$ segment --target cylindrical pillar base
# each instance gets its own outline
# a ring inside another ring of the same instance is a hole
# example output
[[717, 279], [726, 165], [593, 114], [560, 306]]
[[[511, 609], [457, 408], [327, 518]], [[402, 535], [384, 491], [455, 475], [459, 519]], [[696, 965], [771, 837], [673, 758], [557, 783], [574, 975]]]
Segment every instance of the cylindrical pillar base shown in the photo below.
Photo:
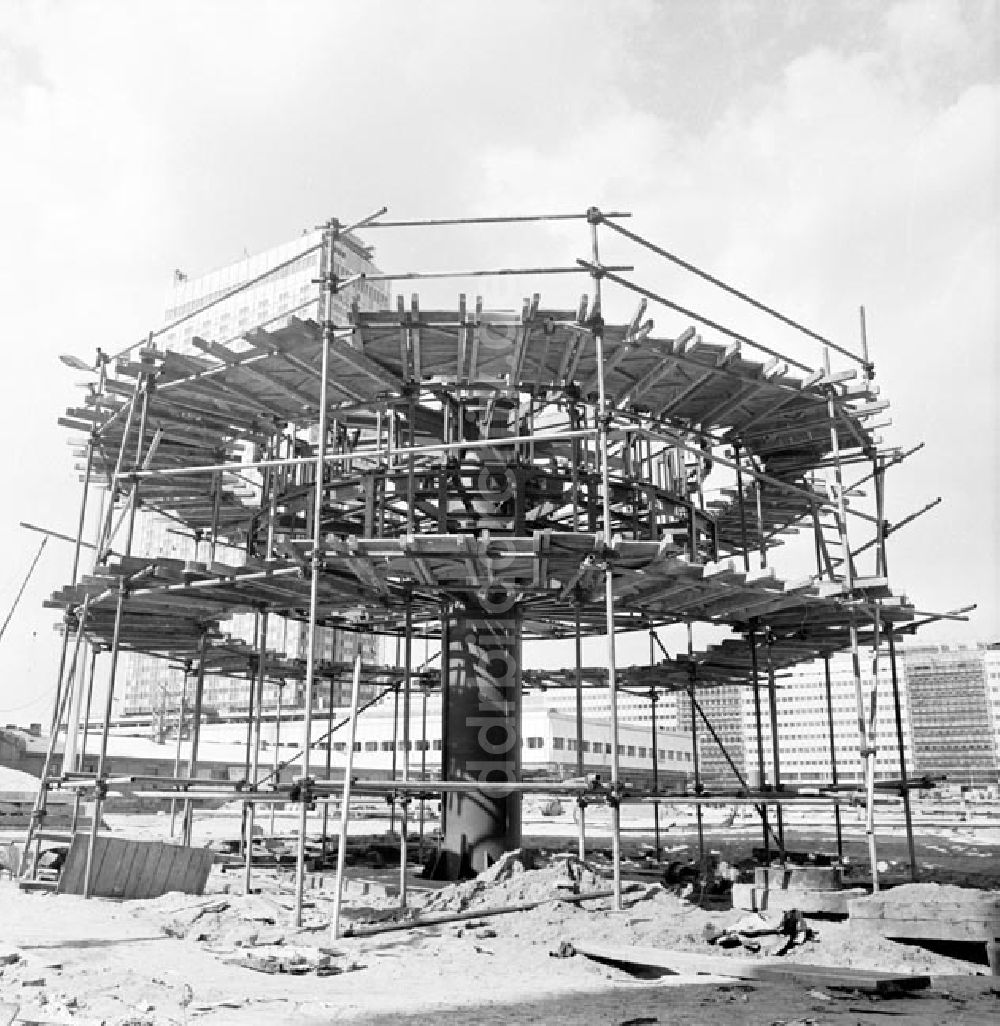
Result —
[[[442, 680], [443, 686], [443, 779], [514, 783], [520, 777], [521, 647], [520, 612], [514, 603], [501, 593], [483, 602], [469, 601], [453, 609], [444, 624]], [[444, 796], [441, 847], [430, 873], [436, 879], [458, 879], [473, 876], [495, 862], [503, 853], [519, 847], [521, 839], [521, 805], [519, 793], [489, 794], [473, 790]]]

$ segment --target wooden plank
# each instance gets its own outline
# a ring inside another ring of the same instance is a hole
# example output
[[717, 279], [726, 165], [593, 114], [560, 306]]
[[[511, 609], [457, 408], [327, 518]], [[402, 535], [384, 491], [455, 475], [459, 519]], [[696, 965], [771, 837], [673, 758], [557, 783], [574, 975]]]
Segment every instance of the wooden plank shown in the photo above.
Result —
[[750, 959], [638, 946], [618, 947], [574, 944], [576, 951], [591, 959], [608, 964], [661, 970], [666, 975], [700, 974], [750, 980], [770, 980], [789, 979], [808, 984], [878, 993], [890, 993], [902, 990], [919, 990], [930, 986], [930, 976], [891, 973], [871, 970], [821, 966], [767, 959]]
[[141, 864], [145, 859], [148, 845], [139, 843], [122, 840], [123, 852], [121, 864], [118, 875], [114, 882], [114, 897], [123, 898], [132, 897], [138, 870], [141, 869]]
[[172, 891], [181, 891], [187, 874], [187, 868], [190, 862], [194, 849], [180, 846], [173, 846], [164, 865], [163, 889], [160, 893], [166, 893]]
[[214, 860], [214, 853], [208, 849], [201, 849], [197, 852], [189, 879], [189, 893], [201, 895], [205, 890]]
[[1000, 897], [994, 892], [967, 891], [963, 896], [956, 893], [959, 889], [948, 888], [950, 892], [938, 897], [924, 885], [912, 885], [921, 889], [911, 895], [908, 887], [899, 888], [897, 896], [890, 890], [881, 895], [855, 899], [849, 905], [850, 920], [890, 938], [936, 939], [958, 941], [991, 941], [1000, 937]]
[[[108, 856], [108, 846], [106, 842], [110, 839], [99, 834], [96, 838], [94, 848], [91, 880], [94, 884], [93, 893], [96, 893], [96, 882], [99, 878], [103, 864]], [[84, 893], [84, 886], [82, 883], [79, 893]]]
[[158, 858], [158, 842], [136, 844], [137, 850], [126, 881], [124, 885], [123, 896], [130, 898], [148, 897], [149, 864]]
[[86, 864], [87, 842], [87, 835], [78, 832], [71, 843], [58, 883], [58, 893], [79, 894], [83, 893], [83, 884]]
[[98, 844], [104, 848], [100, 867], [94, 872], [92, 893], [95, 897], [120, 897], [123, 892], [119, 885], [134, 855], [127, 842], [120, 838], [107, 837], [98, 839]]

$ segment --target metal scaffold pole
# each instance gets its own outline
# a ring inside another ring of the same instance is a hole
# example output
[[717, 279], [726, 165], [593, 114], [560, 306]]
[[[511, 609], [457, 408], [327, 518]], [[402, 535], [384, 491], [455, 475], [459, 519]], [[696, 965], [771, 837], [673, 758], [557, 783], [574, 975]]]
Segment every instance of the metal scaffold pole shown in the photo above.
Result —
[[354, 748], [356, 736], [362, 660], [360, 651], [355, 658], [352, 686], [351, 708], [341, 804], [338, 837], [335, 900], [331, 926], [331, 940], [336, 941], [340, 935], [340, 919], [346, 858]]
[[[402, 725], [403, 741], [403, 783], [408, 786], [410, 779], [410, 733], [412, 653], [412, 598], [408, 595], [406, 600], [404, 654], [403, 721]], [[406, 908], [408, 899], [407, 888], [408, 836], [408, 809], [410, 796], [408, 791], [403, 794], [400, 805], [400, 871], [399, 886], [400, 908]]]
[[915, 849], [910, 792], [908, 785], [908, 773], [906, 763], [905, 746], [895, 644], [892, 626], [887, 624], [886, 629], [889, 651], [891, 678], [893, 691], [894, 713], [898, 754], [899, 775], [905, 820], [911, 880], [917, 882], [919, 873]]
[[[830, 751], [831, 781], [835, 789], [839, 783], [838, 766], [836, 749], [834, 709], [832, 695], [832, 685], [830, 663], [830, 655], [823, 656], [825, 679], [825, 689]], [[844, 855], [841, 813], [839, 804], [834, 803], [833, 808], [836, 834], [838, 862], [842, 863]]]
[[612, 532], [609, 457], [609, 419], [605, 378], [604, 325], [601, 301], [601, 272], [599, 268], [598, 227], [602, 218], [595, 207], [588, 218], [591, 228], [594, 292], [594, 299], [590, 322], [594, 340], [598, 382], [599, 431], [598, 442], [601, 459], [601, 476], [603, 507], [603, 539], [604, 543], [607, 662], [611, 741], [611, 780], [612, 794], [609, 800], [611, 811], [613, 878], [614, 903], [617, 911], [622, 911], [621, 871], [620, 778], [619, 737], [615, 656], [615, 603], [612, 560]]
[[[702, 795], [703, 789], [700, 768], [699, 740], [696, 715], [695, 679], [696, 673], [693, 657], [693, 634], [691, 621], [686, 622], [689, 677], [687, 692], [690, 704], [690, 727], [692, 743], [692, 755], [695, 795]], [[702, 807], [700, 803], [695, 806], [699, 853], [699, 865], [704, 869], [705, 861], [705, 845]]]
[[[659, 695], [654, 684], [649, 691], [651, 719], [652, 755], [653, 785], [654, 792], [659, 796], [659, 774], [657, 716], [656, 712]], [[660, 861], [661, 847], [659, 801], [654, 806], [654, 840], [656, 861]], [[655, 666], [655, 644], [657, 637], [655, 630], [651, 629], [649, 638], [650, 646], [650, 665]]]
[[321, 569], [322, 519], [324, 495], [324, 481], [328, 418], [328, 393], [330, 348], [333, 336], [333, 298], [338, 287], [335, 266], [335, 242], [338, 232], [337, 222], [331, 221], [327, 227], [324, 238], [324, 311], [319, 420], [315, 472], [312, 547], [310, 562], [310, 592], [302, 756], [301, 786], [295, 886], [294, 913], [295, 924], [301, 927], [306, 853], [307, 825], [311, 786], [310, 761], [316, 654], [319, 580]]
[[[772, 750], [773, 784], [774, 790], [780, 792], [782, 788], [781, 780], [779, 722], [777, 692], [772, 655], [773, 637], [770, 631], [765, 627], [766, 656], [768, 680], [768, 695], [769, 715], [771, 728]], [[786, 851], [784, 829], [784, 819], [782, 805], [777, 803], [775, 810], [780, 857], [784, 860]]]
[[[583, 694], [582, 645], [580, 604], [576, 602], [574, 607], [575, 699], [576, 727], [576, 771], [578, 776], [582, 778], [585, 772], [583, 747], [584, 735]], [[578, 856], [582, 862], [586, 857], [586, 815], [587, 801], [582, 795], [576, 799], [576, 809], [578, 832]]]
[[[208, 628], [202, 631], [199, 647], [198, 664], [192, 713], [191, 742], [188, 769], [188, 777], [193, 780], [197, 778], [201, 726], [203, 710], [204, 689], [208, 640]], [[182, 843], [186, 846], [190, 846], [192, 842], [194, 807], [191, 799], [185, 799], [182, 830]]]
[[[866, 826], [873, 891], [879, 892], [878, 868], [874, 824], [874, 752], [870, 744], [863, 689], [856, 617], [853, 608], [849, 614], [849, 636], [855, 692], [859, 741], [859, 753], [863, 769], [866, 803]], [[835, 397], [833, 386], [827, 386], [827, 414], [829, 422], [830, 448], [833, 456], [838, 528], [844, 565], [845, 583], [848, 596], [853, 599], [855, 588], [854, 566], [847, 533], [846, 510]], [[824, 349], [824, 367], [828, 375], [830, 370], [829, 351]]]
[[[757, 644], [756, 621], [752, 620], [748, 634], [748, 642], [750, 654], [756, 741], [757, 767], [757, 782], [758, 790], [763, 793], [767, 788], [764, 749]], [[769, 859], [770, 847], [770, 832], [767, 806], [762, 804], [761, 811], [763, 843], [765, 859]]]
[[[253, 719], [254, 725], [250, 769], [248, 781], [251, 790], [257, 790], [260, 775], [259, 762], [261, 741], [264, 685], [267, 671], [266, 644], [268, 625], [268, 612], [261, 612], [259, 616], [259, 639], [256, 664], [256, 673], [250, 680], [251, 689], [255, 689], [255, 702], [256, 714]], [[253, 840], [255, 824], [255, 808], [252, 802], [248, 803], [245, 860], [245, 889], [248, 895], [251, 891]]]

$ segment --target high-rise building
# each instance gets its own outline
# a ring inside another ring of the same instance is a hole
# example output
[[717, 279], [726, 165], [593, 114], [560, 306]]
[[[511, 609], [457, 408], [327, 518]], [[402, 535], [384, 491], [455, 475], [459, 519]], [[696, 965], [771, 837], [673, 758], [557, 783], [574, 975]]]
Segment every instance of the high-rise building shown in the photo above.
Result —
[[[839, 781], [857, 784], [865, 778], [861, 759], [856, 688], [851, 656], [844, 652], [830, 658], [830, 703], [826, 691], [826, 671], [822, 660], [802, 664], [777, 677], [776, 696], [781, 782], [793, 785], [828, 783], [832, 779], [830, 724], [832, 706], [833, 740]], [[899, 749], [890, 661], [884, 652], [878, 659], [874, 730], [868, 735], [875, 748], [875, 779], [881, 781], [900, 777]], [[748, 778], [755, 784], [758, 764], [755, 718], [751, 688], [743, 689], [744, 746]], [[761, 685], [761, 715], [765, 772], [769, 783], [774, 781], [769, 707], [765, 681]], [[902, 660], [897, 660], [901, 726], [907, 769], [913, 768], [909, 731], [907, 690], [902, 675]], [[871, 695], [876, 682], [870, 654], [862, 660], [861, 685], [867, 724], [871, 725]]]
[[[238, 350], [244, 335], [259, 327], [273, 329], [289, 323], [291, 318], [319, 320], [322, 230], [315, 231], [194, 278], [176, 270], [166, 301], [163, 324], [172, 326], [157, 343], [176, 353], [204, 356], [195, 340], [224, 343]], [[128, 654], [123, 658], [124, 684], [118, 704], [119, 715], [150, 714], [168, 719], [175, 707], [183, 685], [183, 672], [150, 655]], [[189, 560], [209, 559], [208, 543], [199, 543], [176, 523], [150, 511], [138, 514], [132, 550], [135, 555], [159, 555]], [[205, 680], [204, 703], [207, 714], [246, 715], [249, 691], [246, 679], [207, 676]], [[345, 324], [354, 301], [361, 310], [388, 309], [390, 297], [386, 283], [362, 280], [342, 289], [334, 300], [333, 319]], [[376, 658], [375, 638], [319, 628], [316, 633], [316, 655], [321, 660], [351, 660], [359, 647], [368, 662]], [[377, 274], [371, 250], [351, 235], [341, 235], [336, 243], [335, 272], [342, 279], [361, 272]], [[268, 629], [267, 646], [294, 658], [306, 658], [307, 625], [271, 616]], [[223, 625], [227, 632], [253, 643], [253, 616], [241, 615]], [[216, 544], [214, 559], [237, 565], [246, 559], [243, 549]], [[304, 688], [285, 687], [283, 705], [293, 708], [304, 701]], [[264, 692], [264, 706], [277, 704], [277, 685], [267, 685]], [[329, 702], [329, 689], [317, 688], [316, 701], [321, 708]], [[191, 317], [186, 317], [211, 303], [215, 304]]]
[[[901, 732], [908, 776], [943, 775], [956, 784], [992, 784], [1000, 780], [1000, 644], [897, 645], [897, 678], [900, 713], [897, 725], [891, 663], [884, 648], [877, 661], [877, 686], [870, 652], [861, 653], [861, 687], [870, 742], [874, 744], [876, 781], [900, 778], [899, 736]], [[863, 781], [855, 678], [850, 654], [840, 653], [830, 659], [830, 698], [828, 703], [824, 662], [805, 663], [778, 674], [775, 688], [781, 782], [794, 786], [826, 783], [832, 779], [830, 718], [839, 781], [856, 785]], [[717, 736], [751, 787], [758, 783], [757, 719], [751, 686], [700, 690], [697, 697]], [[698, 726], [701, 777], [707, 787], [736, 786], [736, 776], [700, 716]], [[760, 710], [763, 758], [767, 783], [774, 783], [771, 720], [766, 679], [762, 674]], [[678, 696], [678, 727], [690, 727], [690, 704], [684, 694]], [[873, 689], [875, 693], [874, 731], [871, 718]]]
[[987, 645], [984, 651], [984, 669], [988, 702], [990, 710], [994, 751], [1000, 764], [1000, 642], [994, 642]]
[[[746, 764], [742, 699], [745, 689], [736, 685], [697, 689], [695, 700], [704, 717], [695, 710], [694, 721], [698, 740], [699, 774], [702, 784], [709, 788], [739, 787], [733, 765], [746, 778]], [[676, 730], [692, 733], [692, 707], [690, 697], [681, 691], [676, 697]], [[710, 722], [711, 728], [705, 723], [706, 719]]]
[[913, 741], [913, 762], [915, 773], [945, 773], [951, 783], [978, 785], [998, 782], [998, 754], [996, 725], [997, 699], [1000, 686], [997, 646], [979, 643], [908, 646], [902, 653], [910, 699], [910, 723]]

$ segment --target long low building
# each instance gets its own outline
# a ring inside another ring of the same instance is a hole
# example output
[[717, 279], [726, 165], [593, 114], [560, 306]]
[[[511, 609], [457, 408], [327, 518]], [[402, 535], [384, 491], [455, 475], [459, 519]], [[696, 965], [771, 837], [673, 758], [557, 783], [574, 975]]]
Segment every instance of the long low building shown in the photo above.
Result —
[[[526, 779], [564, 779], [578, 774], [576, 716], [545, 709], [524, 710], [520, 746], [521, 776]], [[354, 747], [353, 776], [383, 779], [402, 775], [406, 746], [401, 715], [372, 710], [359, 717]], [[246, 724], [223, 723], [202, 725], [197, 773], [200, 778], [231, 781], [246, 779]], [[120, 775], [173, 776], [177, 750], [176, 737], [167, 737], [161, 744], [145, 736], [113, 732], [108, 744], [108, 772]], [[432, 698], [428, 703], [426, 719], [419, 694], [412, 703], [409, 738], [410, 777], [418, 780], [424, 771], [428, 779], [440, 779], [442, 750], [440, 704]], [[301, 762], [296, 756], [302, 742], [302, 716], [277, 723], [273, 718], [262, 724], [259, 764], [262, 777], [278, 766], [280, 779], [287, 782], [301, 774]], [[621, 779], [636, 786], [650, 786], [653, 780], [653, 752], [651, 732], [646, 726], [619, 724], [619, 762]], [[693, 769], [690, 735], [659, 729], [656, 758], [659, 786], [673, 791], [683, 787]], [[331, 776], [341, 777], [347, 760], [348, 735], [344, 715], [313, 719], [310, 775], [325, 776], [327, 735], [331, 721], [335, 728], [330, 747]], [[7, 764], [39, 776], [49, 740], [36, 732], [9, 728], [0, 732], [0, 749]], [[585, 718], [582, 751], [584, 772], [609, 780], [612, 754], [611, 727], [606, 719]], [[89, 733], [83, 769], [96, 771], [100, 742], [99, 734]], [[191, 739], [182, 736], [180, 774], [186, 775]], [[54, 771], [61, 769], [61, 739], [57, 749]]]

